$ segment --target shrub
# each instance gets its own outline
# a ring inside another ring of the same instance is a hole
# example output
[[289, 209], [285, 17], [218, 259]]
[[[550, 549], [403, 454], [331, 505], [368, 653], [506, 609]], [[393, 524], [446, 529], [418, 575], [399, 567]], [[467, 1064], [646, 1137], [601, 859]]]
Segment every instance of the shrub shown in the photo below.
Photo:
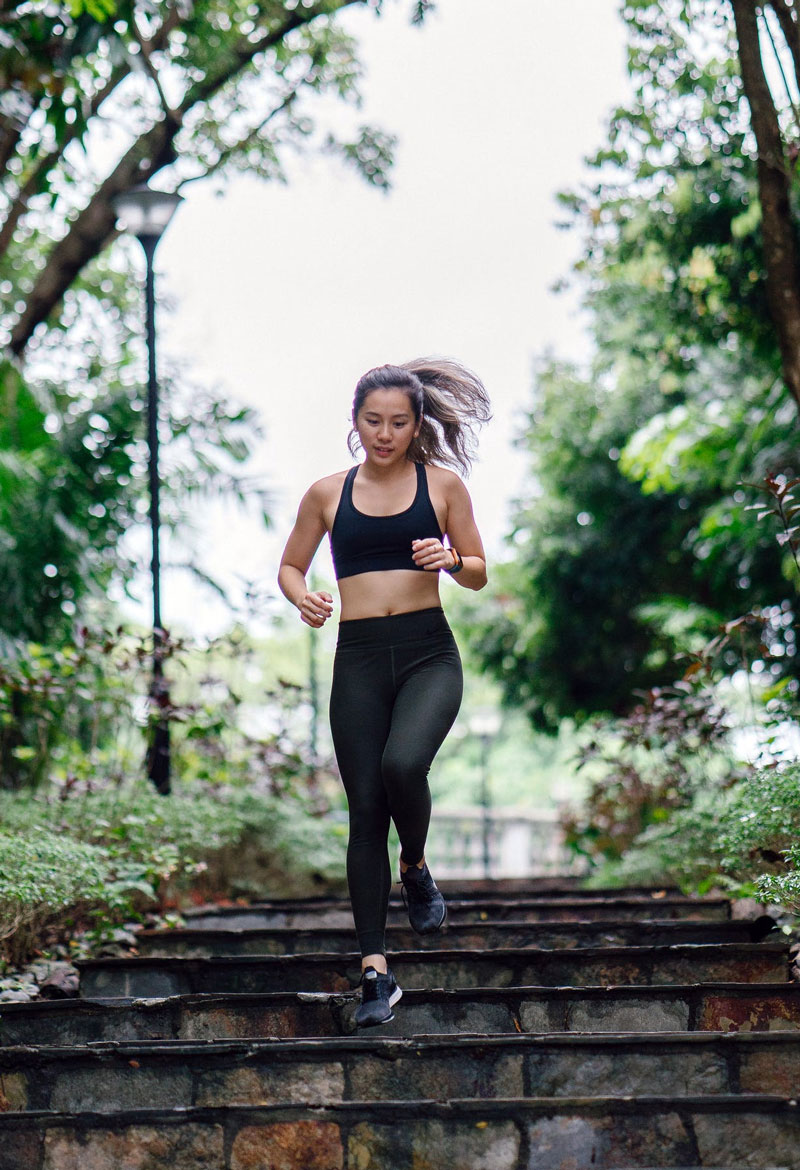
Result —
[[[75, 645], [47, 647], [0, 638], [0, 826], [36, 859], [43, 840], [61, 841], [63, 853], [53, 850], [39, 868], [40, 886], [9, 884], [0, 908], [0, 939], [8, 956], [40, 945], [55, 916], [68, 930], [78, 921], [97, 942], [112, 935], [117, 925], [150, 909], [178, 905], [188, 896], [198, 897], [311, 892], [344, 874], [343, 826], [323, 819], [328, 769], [303, 751], [308, 713], [299, 688], [281, 682], [249, 706], [243, 699], [248, 665], [259, 652], [240, 627], [204, 648], [185, 639], [169, 639], [166, 649], [175, 677], [165, 712], [171, 723], [173, 793], [162, 797], [140, 775], [146, 742], [147, 694], [152, 649], [147, 640], [124, 630], [75, 626]], [[102, 889], [90, 880], [70, 886], [71, 848], [82, 858], [84, 847], [103, 867]]]
[[141, 755], [141, 732], [134, 714], [136, 697], [144, 688], [142, 665], [145, 649], [143, 639], [125, 634], [121, 625], [114, 630], [78, 626], [73, 644], [53, 647], [21, 642], [0, 634], [0, 786], [9, 789], [38, 786], [54, 779], [84, 779], [101, 767], [106, 778], [123, 776], [132, 750]]
[[112, 870], [108, 856], [103, 849], [39, 827], [24, 834], [0, 833], [0, 935], [7, 957], [14, 962], [34, 949], [42, 932], [59, 916], [68, 911], [74, 915], [106, 900], [113, 885]]
[[19, 957], [41, 943], [43, 932], [58, 918], [67, 928], [80, 919], [96, 943], [109, 938], [120, 922], [140, 917], [145, 910], [179, 905], [190, 893], [197, 897], [307, 893], [343, 877], [345, 826], [310, 814], [301, 799], [233, 788], [211, 792], [196, 785], [184, 786], [168, 797], [158, 795], [145, 780], [95, 791], [57, 790], [46, 793], [0, 793], [0, 822], [5, 826], [0, 861], [0, 934], [7, 956]]
[[597, 872], [592, 884], [626, 884], [632, 881], [674, 881], [685, 889], [703, 892], [717, 886], [740, 896], [753, 896], [800, 911], [800, 847], [796, 844], [800, 831], [800, 764], [786, 767], [764, 769], [745, 777], [727, 791], [709, 790], [698, 793], [691, 806], [674, 813], [666, 824], [651, 827], [637, 837], [625, 857]]
[[596, 865], [618, 861], [649, 826], [663, 824], [693, 802], [694, 794], [712, 785], [717, 789], [725, 784], [733, 769], [726, 745], [730, 730], [726, 715], [711, 690], [693, 679], [680, 681], [672, 687], [651, 689], [629, 714], [610, 723], [595, 722], [593, 736], [581, 747], [578, 766], [593, 775], [587, 796], [579, 809], [566, 809], [562, 819], [567, 844], [573, 851]]

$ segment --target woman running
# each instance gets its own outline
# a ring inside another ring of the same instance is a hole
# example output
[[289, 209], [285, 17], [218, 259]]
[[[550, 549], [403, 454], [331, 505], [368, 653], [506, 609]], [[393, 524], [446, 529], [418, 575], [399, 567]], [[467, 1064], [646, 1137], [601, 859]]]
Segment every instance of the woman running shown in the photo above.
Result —
[[278, 585], [308, 626], [321, 628], [334, 610], [330, 593], [308, 589], [305, 577], [322, 538], [328, 532], [340, 596], [341, 614], [332, 680], [330, 719], [334, 747], [349, 805], [348, 885], [362, 959], [362, 996], [355, 1022], [362, 1027], [388, 1022], [402, 993], [386, 961], [385, 928], [392, 877], [387, 844], [391, 819], [401, 842], [400, 878], [412, 928], [421, 935], [437, 931], [445, 921], [447, 907], [424, 860], [431, 807], [428, 770], [458, 712], [462, 694], [460, 655], [440, 603], [438, 577], [443, 570], [468, 589], [479, 590], [487, 583], [485, 555], [465, 484], [445, 463], [468, 472], [476, 428], [490, 418], [489, 397], [477, 376], [447, 359], [424, 359], [370, 370], [357, 383], [352, 411], [351, 454], [363, 449], [363, 463], [315, 482], [304, 496], [281, 562]]

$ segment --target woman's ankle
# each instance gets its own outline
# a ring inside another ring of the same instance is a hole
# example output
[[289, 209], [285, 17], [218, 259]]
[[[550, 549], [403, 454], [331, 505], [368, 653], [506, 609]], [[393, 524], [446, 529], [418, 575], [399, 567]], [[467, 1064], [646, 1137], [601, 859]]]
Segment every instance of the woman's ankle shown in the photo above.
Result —
[[417, 868], [421, 870], [425, 864], [424, 854], [422, 858], [418, 863], [410, 864], [405, 862], [401, 855], [399, 863], [401, 875], [411, 868]]
[[375, 953], [363, 957], [361, 965], [362, 972], [368, 967], [372, 967], [380, 973], [385, 974], [388, 972], [387, 960], [385, 955], [379, 953]]

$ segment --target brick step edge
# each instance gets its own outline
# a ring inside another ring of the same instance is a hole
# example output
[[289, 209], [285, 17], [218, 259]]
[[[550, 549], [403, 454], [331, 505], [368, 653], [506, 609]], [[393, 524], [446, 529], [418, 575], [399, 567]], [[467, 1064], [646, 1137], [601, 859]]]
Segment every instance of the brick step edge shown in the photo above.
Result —
[[[562, 961], [575, 955], [585, 962], [592, 958], [628, 957], [632, 959], [683, 954], [694, 956], [748, 957], [769, 955], [789, 957], [790, 940], [781, 934], [782, 941], [767, 940], [757, 943], [694, 943], [596, 946], [573, 948], [494, 948], [490, 951], [474, 948], [458, 948], [422, 950], [404, 950], [389, 952], [390, 963], [422, 963], [490, 960], [500, 962], [553, 958]], [[150, 966], [172, 969], [217, 965], [249, 965], [282, 966], [293, 961], [331, 967], [359, 965], [360, 959], [358, 952], [314, 952], [284, 954], [199, 956], [195, 957], [174, 956], [108, 957], [75, 960], [74, 965], [80, 971], [132, 968]]]
[[281, 1103], [252, 1105], [206, 1106], [71, 1113], [46, 1110], [0, 1113], [0, 1130], [34, 1124], [46, 1127], [68, 1125], [114, 1128], [120, 1125], [147, 1124], [166, 1126], [195, 1122], [222, 1124], [228, 1117], [259, 1120], [268, 1123], [278, 1120], [307, 1118], [314, 1121], [329, 1119], [377, 1121], [395, 1125], [400, 1120], [419, 1117], [450, 1119], [484, 1117], [488, 1120], [525, 1115], [536, 1117], [555, 1115], [569, 1111], [597, 1117], [660, 1113], [666, 1111], [707, 1113], [748, 1110], [754, 1113], [783, 1113], [800, 1124], [800, 1103], [799, 1098], [765, 1094], [722, 1094], [718, 1095], [610, 1097], [606, 1096], [520, 1098], [462, 1098], [450, 1100], [416, 1099], [385, 1100], [380, 1102], [352, 1101], [310, 1106]]
[[[768, 914], [747, 919], [712, 921], [652, 918], [632, 920], [614, 919], [551, 920], [540, 922], [516, 919], [484, 919], [479, 921], [448, 924], [441, 931], [441, 935], [488, 934], [494, 930], [501, 934], [515, 932], [546, 933], [570, 935], [611, 933], [641, 935], [662, 933], [666, 937], [683, 933], [728, 935], [723, 941], [730, 942], [740, 936], [742, 941], [760, 942], [777, 929], [778, 922]], [[166, 929], [144, 929], [137, 932], [137, 940], [151, 944], [169, 940], [202, 941], [212, 945], [221, 941], [255, 939], [261, 937], [281, 938], [299, 935], [313, 939], [317, 936], [341, 934], [343, 938], [352, 938], [353, 928], [311, 924], [299, 926], [181, 927]], [[387, 929], [389, 940], [395, 932], [412, 935], [412, 928], [404, 923], [389, 923]], [[776, 932], [775, 941], [788, 937]]]
[[[773, 1028], [782, 1031], [800, 1028], [800, 984], [721, 982], [648, 985], [598, 985], [581, 988], [536, 985], [405, 991], [396, 1020], [380, 1033], [406, 1039], [418, 1034], [446, 1036], [471, 1033], [503, 1035], [526, 1034], [569, 1035], [591, 1031], [598, 1035], [642, 1030], [671, 1032], [746, 1031], [761, 1035]], [[359, 994], [355, 992], [276, 992], [202, 993], [142, 998], [124, 997], [79, 998], [4, 1004], [0, 1018], [0, 1036], [4, 1045], [24, 1045], [34, 1034], [38, 1043], [56, 1045], [71, 1027], [75, 1045], [102, 1038], [114, 1040], [124, 1028], [131, 1042], [147, 1043], [152, 1039], [244, 1039], [275, 1035], [291, 1038], [345, 1036], [356, 1032], [352, 1017]]]
[[354, 1170], [369, 1166], [410, 1166], [415, 1150], [425, 1149], [426, 1170], [452, 1170], [452, 1166], [491, 1166], [493, 1170], [555, 1170], [568, 1164], [574, 1170], [613, 1170], [652, 1167], [658, 1163], [719, 1169], [736, 1149], [738, 1165], [777, 1170], [800, 1170], [800, 1113], [796, 1099], [766, 1095], [729, 1097], [574, 1098], [359, 1102], [322, 1106], [238, 1106], [124, 1111], [115, 1113], [8, 1113], [0, 1115], [0, 1170], [70, 1170], [117, 1165], [131, 1155], [131, 1165], [170, 1166], [172, 1170], [196, 1170], [200, 1166], [224, 1170], [279, 1164], [282, 1170]]
[[366, 1052], [390, 1058], [458, 1048], [614, 1048], [711, 1047], [718, 1044], [728, 1047], [781, 1046], [800, 1047], [800, 1032], [796, 1029], [774, 1029], [760, 1032], [700, 1031], [605, 1032], [579, 1031], [572, 1032], [420, 1034], [410, 1037], [381, 1036], [379, 1032], [360, 1032], [356, 1035], [324, 1037], [250, 1037], [207, 1039], [100, 1040], [68, 1045], [25, 1043], [0, 1046], [0, 1068], [27, 1066], [50, 1060], [87, 1059], [98, 1062], [118, 1056], [125, 1060], [139, 1056], [174, 1059], [199, 1056], [213, 1058], [233, 1055], [296, 1054], [300, 1056]]
[[[484, 985], [459, 988], [403, 988], [403, 1001], [418, 1004], [480, 1002], [497, 999], [514, 1002], [518, 1000], [591, 999], [605, 1000], [610, 997], [703, 999], [709, 995], [729, 994], [738, 998], [753, 998], [763, 995], [800, 997], [800, 982], [749, 982], [719, 980], [686, 983], [558, 985], [554, 984]], [[0, 1015], [31, 1010], [60, 1012], [66, 1009], [82, 1012], [104, 1009], [155, 1008], [166, 1006], [232, 1006], [254, 1003], [277, 1007], [301, 1004], [345, 1004], [359, 998], [358, 986], [341, 991], [189, 992], [158, 996], [107, 996], [42, 998], [25, 1002], [9, 1001], [0, 1004]]]
[[[731, 907], [731, 899], [721, 896], [695, 897], [671, 890], [601, 892], [576, 890], [550, 891], [541, 895], [532, 890], [510, 894], [497, 891], [478, 892], [471, 896], [454, 885], [449, 889], [444, 889], [446, 882], [436, 882], [447, 896], [448, 903], [458, 908], [473, 909], [481, 905], [559, 906], [564, 905], [632, 905], [637, 907], [666, 905]], [[240, 912], [352, 910], [348, 898], [336, 897], [271, 899], [222, 905], [211, 903], [183, 908], [180, 913], [186, 918], [216, 914], [222, 917]], [[389, 900], [389, 909], [404, 910], [402, 898], [392, 893]]]

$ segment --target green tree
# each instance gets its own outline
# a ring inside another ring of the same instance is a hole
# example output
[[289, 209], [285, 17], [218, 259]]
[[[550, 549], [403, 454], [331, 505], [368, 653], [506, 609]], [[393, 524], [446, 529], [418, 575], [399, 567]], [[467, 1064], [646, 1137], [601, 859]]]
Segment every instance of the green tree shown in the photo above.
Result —
[[[5, 305], [0, 317], [0, 337], [14, 355], [22, 353], [41, 324], [54, 324], [68, 289], [115, 236], [114, 196], [163, 172], [163, 180], [173, 189], [189, 181], [243, 171], [270, 179], [283, 178], [283, 157], [303, 144], [340, 153], [377, 186], [385, 186], [393, 139], [368, 125], [357, 126], [353, 135], [345, 139], [315, 124], [312, 96], [332, 91], [345, 101], [357, 102], [360, 69], [354, 41], [336, 24], [336, 13], [360, 0], [317, 0], [302, 4], [289, 0], [197, 0], [188, 6], [119, 0], [101, 22], [78, 6], [78, 16], [42, 0], [32, 0], [1, 15], [0, 80], [4, 96], [0, 111], [0, 205], [3, 211], [0, 256]], [[102, 153], [94, 145], [101, 125], [113, 130], [113, 143]]]
[[761, 5], [749, 0], [718, 4], [710, 0], [632, 0], [625, 8], [633, 99], [611, 115], [607, 145], [591, 161], [599, 179], [592, 187], [564, 199], [586, 232], [585, 274], [610, 286], [605, 302], [613, 312], [619, 289], [616, 268], [637, 257], [647, 276], [637, 291], [654, 307], [666, 307], [667, 328], [663, 344], [651, 329], [642, 334], [644, 349], [663, 366], [662, 373], [680, 375], [697, 358], [698, 346], [740, 343], [750, 347], [782, 377], [791, 395], [800, 402], [790, 351], [800, 336], [794, 318], [798, 279], [796, 190], [799, 124], [795, 101], [800, 44], [796, 10], [783, 0]]
[[514, 510], [510, 560], [494, 570], [492, 595], [472, 612], [474, 650], [503, 685], [506, 701], [525, 708], [535, 725], [553, 729], [564, 715], [581, 719], [596, 711], [624, 712], [634, 692], [671, 682], [676, 676], [675, 655], [712, 636], [717, 623], [755, 603], [766, 604], [783, 595], [784, 584], [772, 537], [761, 531], [738, 504], [726, 529], [718, 512], [719, 493], [711, 475], [675, 492], [660, 488], [646, 492], [622, 471], [622, 456], [631, 434], [646, 423], [653, 403], [647, 388], [609, 388], [557, 363], [543, 365], [537, 376], [534, 408], [529, 412], [521, 443], [529, 457], [531, 488]]
[[755, 605], [770, 605], [792, 595], [772, 535], [745, 508], [749, 496], [741, 481], [759, 481], [767, 472], [791, 474], [796, 462], [796, 405], [783, 386], [781, 350], [770, 305], [755, 147], [740, 75], [731, 12], [726, 6], [665, 0], [625, 5], [634, 98], [611, 116], [608, 142], [590, 161], [597, 181], [561, 198], [570, 223], [582, 232], [586, 247], [577, 268], [593, 323], [595, 356], [586, 374], [556, 363], [543, 363], [521, 442], [530, 455], [530, 484], [513, 518], [511, 563], [502, 567], [492, 611], [477, 623], [477, 646], [487, 665], [501, 681], [508, 701], [522, 704], [536, 722], [553, 727], [561, 716], [625, 710], [635, 692], [675, 679], [674, 655], [712, 634], [715, 625]]
[[[145, 511], [146, 464], [141, 333], [138, 297], [127, 272], [135, 244], [116, 242], [115, 195], [154, 178], [166, 189], [243, 172], [282, 181], [286, 156], [302, 148], [340, 156], [378, 189], [387, 187], [393, 137], [352, 117], [349, 132], [339, 133], [319, 120], [316, 99], [330, 93], [357, 110], [361, 69], [355, 41], [339, 26], [337, 14], [361, 0], [202, 0], [154, 5], [147, 0], [26, 0], [0, 6], [0, 347], [0, 658], [17, 665], [27, 656], [26, 642], [67, 645], [71, 625], [86, 618], [87, 593], [105, 601], [111, 583], [126, 587], [136, 568], [120, 541]], [[163, 522], [176, 530], [183, 529], [187, 502], [196, 493], [224, 492], [258, 504], [267, 520], [266, 489], [240, 472], [259, 430], [254, 413], [192, 384], [186, 370], [162, 371]], [[31, 698], [11, 684], [4, 709], [0, 767], [6, 784], [24, 780], [14, 761], [24, 761], [25, 735], [37, 724]], [[428, 2], [410, 4], [412, 21], [422, 21]], [[196, 574], [202, 571], [188, 553], [185, 566]], [[106, 603], [100, 620], [114, 621]]]
[[[330, 91], [357, 108], [360, 68], [353, 39], [338, 26], [335, 16], [357, 0], [239, 3], [235, 0], [200, 0], [188, 6], [120, 0], [65, 4], [28, 0], [0, 10], [0, 340], [7, 356], [0, 363], [0, 626], [10, 636], [46, 641], [68, 624], [86, 590], [104, 596], [112, 580], [128, 582], [137, 567], [121, 553], [120, 537], [139, 519], [146, 488], [140, 302], [127, 271], [132, 246], [115, 240], [114, 194], [157, 175], [165, 187], [247, 171], [269, 179], [284, 179], [283, 159], [297, 148], [337, 152], [378, 188], [387, 186], [393, 139], [361, 123], [342, 137], [316, 121], [314, 99]], [[227, 492], [259, 504], [266, 521], [270, 499], [262, 486], [239, 471], [260, 428], [253, 412], [189, 384], [187, 371], [162, 371], [164, 523], [180, 531], [192, 493]], [[201, 573], [190, 552], [184, 554], [187, 570]], [[422, 20], [426, 4], [413, 5], [411, 19]]]
[[[791, 0], [771, 0], [763, 4], [748, 0], [731, 0], [743, 89], [748, 102], [756, 157], [759, 200], [763, 224], [762, 236], [767, 298], [780, 349], [782, 374], [787, 387], [800, 408], [800, 253], [797, 236], [797, 161], [800, 150], [800, 122], [795, 97], [800, 79], [800, 27], [797, 10]], [[768, 80], [770, 68], [777, 66], [782, 82], [780, 98], [774, 97]]]

